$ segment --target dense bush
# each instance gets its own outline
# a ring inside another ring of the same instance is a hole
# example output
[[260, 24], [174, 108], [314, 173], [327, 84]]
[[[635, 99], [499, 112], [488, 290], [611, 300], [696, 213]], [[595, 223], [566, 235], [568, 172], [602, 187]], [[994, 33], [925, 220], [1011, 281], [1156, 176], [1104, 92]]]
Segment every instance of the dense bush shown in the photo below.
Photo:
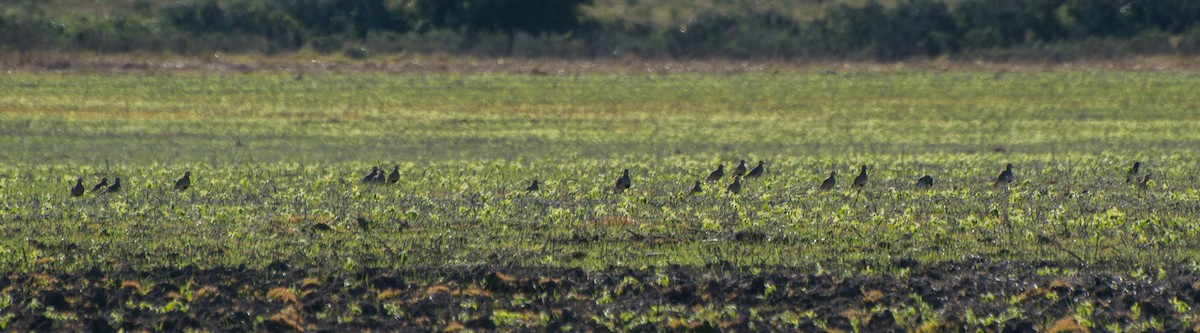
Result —
[[[148, 11], [143, 3], [129, 13], [144, 13], [140, 16], [51, 17], [36, 11], [0, 11], [0, 50], [21, 51], [49, 49], [100, 52], [163, 51], [188, 54], [214, 51], [275, 53], [307, 48], [321, 53], [343, 53], [357, 58], [372, 54], [406, 52], [545, 57], [594, 57], [627, 56], [689, 58], [821, 58], [895, 60], [917, 57], [974, 57], [993, 54], [1003, 57], [1066, 59], [1081, 57], [1117, 57], [1138, 54], [1196, 54], [1196, 18], [1200, 17], [1200, 0], [957, 0], [904, 0], [886, 5], [873, 1], [858, 5], [835, 3], [803, 20], [769, 9], [703, 12], [679, 26], [663, 27], [620, 19], [595, 20], [582, 15], [580, 9], [592, 0], [199, 0], [176, 3]], [[37, 2], [24, 2], [23, 7], [37, 8]]]

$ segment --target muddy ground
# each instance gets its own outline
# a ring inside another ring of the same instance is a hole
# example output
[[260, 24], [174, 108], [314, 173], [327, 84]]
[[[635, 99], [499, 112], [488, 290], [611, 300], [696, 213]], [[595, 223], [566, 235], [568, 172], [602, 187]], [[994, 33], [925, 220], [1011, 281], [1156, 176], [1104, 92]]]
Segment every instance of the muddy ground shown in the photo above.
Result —
[[1134, 270], [1129, 273], [1084, 273], [1090, 270], [1043, 263], [952, 263], [915, 265], [895, 273], [847, 275], [801, 273], [785, 269], [750, 269], [725, 266], [697, 267], [617, 268], [591, 273], [572, 269], [476, 268], [398, 271], [360, 270], [321, 277], [278, 261], [266, 269], [164, 269], [146, 272], [107, 272], [98, 267], [78, 274], [8, 274], [0, 278], [0, 316], [9, 331], [182, 331], [356, 331], [368, 329], [390, 331], [468, 330], [571, 331], [854, 331], [902, 331], [918, 329], [982, 329], [986, 331], [1044, 331], [1117, 328], [1124, 330], [1151, 329], [1174, 331], [1194, 330], [1192, 307], [1200, 303], [1200, 275], [1189, 271]]

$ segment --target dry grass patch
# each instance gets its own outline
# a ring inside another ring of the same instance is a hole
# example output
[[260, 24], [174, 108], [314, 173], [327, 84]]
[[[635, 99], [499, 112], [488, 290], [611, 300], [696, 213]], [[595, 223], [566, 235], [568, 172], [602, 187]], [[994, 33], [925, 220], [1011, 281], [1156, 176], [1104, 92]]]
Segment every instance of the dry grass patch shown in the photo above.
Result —
[[285, 303], [290, 303], [294, 304], [298, 303], [297, 298], [294, 292], [287, 288], [280, 287], [276, 287], [269, 290], [266, 295], [267, 299], [271, 300], [278, 301]]

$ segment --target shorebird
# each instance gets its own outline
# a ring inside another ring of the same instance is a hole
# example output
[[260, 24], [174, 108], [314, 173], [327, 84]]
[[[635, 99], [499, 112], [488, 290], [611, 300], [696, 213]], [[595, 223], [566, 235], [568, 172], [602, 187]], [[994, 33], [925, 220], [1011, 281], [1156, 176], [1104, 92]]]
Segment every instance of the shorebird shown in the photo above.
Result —
[[77, 197], [82, 196], [85, 192], [85, 188], [83, 184], [82, 185], [83, 178], [77, 178], [76, 184], [74, 185], [70, 191], [70, 196], [73, 197]]
[[739, 165], [735, 168], [733, 172], [733, 176], [743, 176], [747, 173], [748, 169], [745, 164], [744, 160], [739, 161]]
[[1133, 166], [1127, 171], [1126, 182], [1131, 183], [1139, 179], [1138, 175], [1140, 170], [1141, 163], [1138, 161], [1133, 164]]
[[362, 178], [361, 182], [366, 183], [370, 183], [374, 181], [380, 171], [378, 167], [373, 166], [370, 174]]
[[106, 193], [115, 193], [120, 191], [121, 189], [121, 178], [119, 177], [115, 177], [113, 184], [107, 187], [106, 189]]
[[723, 177], [725, 173], [724, 170], [724, 165], [720, 164], [717, 169], [710, 173], [710, 174], [706, 179], [706, 181], [711, 182], [716, 181]]
[[830, 176], [822, 182], [819, 188], [821, 190], [829, 190], [833, 189], [836, 183], [836, 171], [831, 171]]
[[538, 191], [539, 189], [539, 184], [538, 180], [534, 179], [531, 184], [526, 189], [526, 191], [532, 192], [534, 191]]
[[378, 171], [376, 175], [373, 179], [374, 183], [381, 184], [387, 184], [387, 179], [388, 175], [386, 175], [384, 169], [378, 169]]
[[727, 186], [727, 191], [731, 193], [732, 194], [739, 194], [742, 187], [740, 181], [740, 177], [738, 176], [734, 176], [734, 182], [731, 184]]
[[400, 174], [398, 170], [399, 166], [397, 166], [399, 165], [395, 166], [393, 170], [387, 177], [387, 183], [392, 184], [396, 184], [399, 180]]
[[182, 177], [176, 181], [173, 190], [182, 191], [186, 190], [190, 187], [191, 183], [190, 175], [191, 175], [190, 171], [186, 171]]
[[747, 173], [746, 178], [757, 178], [763, 175], [765, 171], [764, 164], [764, 162], [760, 160], [755, 168], [754, 168]]
[[695, 181], [695, 185], [691, 189], [689, 194], [694, 195], [702, 192], [703, 190], [700, 181]]
[[1010, 183], [1014, 181], [1015, 177], [1011, 167], [1013, 167], [1011, 163], [1008, 163], [1005, 170], [1000, 173], [997, 177], [995, 183], [994, 181], [993, 187], [1007, 186]]
[[91, 189], [91, 192], [98, 192], [104, 190], [108, 187], [108, 181], [106, 177], [103, 177], [102, 180]]
[[868, 180], [867, 167], [866, 165], [862, 165], [860, 169], [860, 173], [855, 178], [852, 184], [852, 188], [856, 189], [860, 189], [865, 186]]
[[629, 169], [624, 169], [622, 176], [617, 179], [614, 185], [614, 192], [620, 193], [627, 189], [631, 188], [631, 178], [629, 174]]
[[917, 188], [925, 189], [930, 188], [933, 186], [934, 180], [930, 175], [924, 175], [917, 180], [916, 185]]

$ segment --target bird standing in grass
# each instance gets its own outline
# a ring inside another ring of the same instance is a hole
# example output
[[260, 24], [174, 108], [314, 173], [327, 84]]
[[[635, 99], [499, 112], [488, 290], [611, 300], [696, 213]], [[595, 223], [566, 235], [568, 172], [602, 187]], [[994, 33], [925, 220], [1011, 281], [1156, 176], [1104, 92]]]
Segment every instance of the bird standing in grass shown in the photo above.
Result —
[[186, 171], [182, 177], [176, 181], [173, 190], [178, 191], [183, 191], [189, 188], [191, 184], [190, 171]]
[[701, 193], [703, 191], [702, 186], [700, 181], [695, 181], [695, 183], [691, 190], [689, 194], [693, 195]]
[[102, 180], [91, 189], [91, 192], [99, 192], [106, 189], [108, 186], [108, 181], [106, 177], [103, 177]]
[[105, 193], [116, 193], [120, 191], [121, 189], [121, 178], [119, 177], [115, 177], [113, 184], [107, 187], [105, 191], [107, 192]]
[[719, 164], [718, 168], [712, 172], [710, 174], [706, 179], [706, 181], [711, 182], [716, 181], [723, 177], [725, 173], [724, 170], [724, 166], [723, 164]]
[[1006, 186], [1010, 183], [1014, 181], [1015, 177], [1012, 169], [1013, 167], [1011, 163], [1008, 163], [1005, 170], [1000, 173], [997, 177], [996, 181], [994, 182], [993, 187], [997, 187]]
[[1138, 176], [1140, 169], [1141, 164], [1139, 160], [1133, 164], [1133, 166], [1127, 171], [1126, 182], [1131, 183], [1137, 181], [1139, 177]]
[[73, 197], [77, 197], [82, 196], [85, 192], [85, 188], [83, 184], [82, 185], [83, 178], [77, 178], [76, 184], [74, 185], [70, 191], [70, 196]]
[[927, 189], [933, 187], [934, 179], [929, 175], [924, 175], [918, 179], [916, 183], [916, 187], [920, 189]]
[[731, 193], [732, 194], [739, 194], [742, 188], [742, 186], [740, 182], [740, 177], [738, 176], [734, 176], [734, 182], [731, 184], [727, 186], [727, 191]]
[[385, 172], [384, 169], [380, 168], [377, 173], [374, 179], [374, 183], [381, 184], [387, 184], [387, 175], [383, 172]]
[[853, 189], [859, 189], [863, 188], [866, 184], [868, 180], [867, 167], [866, 165], [862, 165], [860, 169], [860, 173], [857, 175], [853, 181], [852, 186]]
[[746, 178], [756, 178], [760, 177], [765, 173], [764, 162], [760, 160], [755, 168], [751, 169], [746, 175]]
[[747, 173], [748, 169], [746, 165], [744, 160], [741, 160], [738, 165], [733, 172], [733, 176], [737, 177], [738, 176], [743, 176]]
[[833, 189], [836, 184], [836, 171], [831, 171], [830, 176], [822, 182], [819, 188], [821, 190], [829, 190]]
[[526, 189], [526, 191], [532, 192], [536, 191], [539, 191], [539, 184], [538, 180], [534, 179], [531, 184]]
[[387, 183], [392, 184], [398, 183], [400, 176], [399, 170], [399, 165], [395, 166], [392, 172], [387, 176]]
[[617, 179], [614, 185], [614, 192], [621, 193], [625, 190], [631, 188], [631, 178], [629, 174], [629, 169], [624, 169], [622, 176]]
[[372, 169], [371, 173], [364, 177], [360, 180], [364, 183], [369, 183], [374, 182], [375, 179], [380, 171], [378, 167], [373, 166]]

